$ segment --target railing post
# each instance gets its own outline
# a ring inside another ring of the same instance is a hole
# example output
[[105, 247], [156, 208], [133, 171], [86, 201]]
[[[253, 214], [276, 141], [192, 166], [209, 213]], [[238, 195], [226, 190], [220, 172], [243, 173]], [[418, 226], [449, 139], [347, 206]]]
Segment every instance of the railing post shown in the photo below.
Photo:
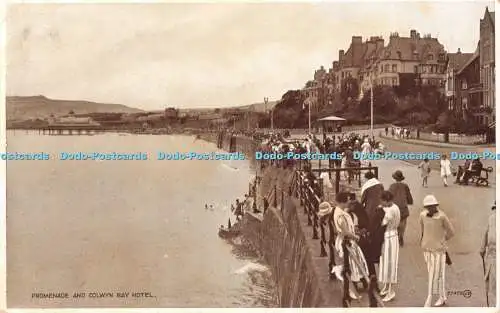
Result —
[[284, 195], [285, 193], [283, 189], [281, 192], [281, 209], [283, 212], [284, 208]]
[[319, 196], [322, 201], [324, 198], [324, 185], [323, 178], [319, 178], [318, 180], [320, 193], [318, 196]]
[[304, 207], [307, 207], [308, 226], [312, 226], [313, 225], [312, 216], [311, 217], [312, 213], [311, 202], [310, 192], [309, 188], [307, 188], [306, 195], [306, 206]]
[[275, 185], [274, 188], [274, 196], [273, 207], [276, 208], [277, 208], [277, 185]]
[[325, 248], [326, 240], [325, 235], [324, 220], [320, 219], [319, 224], [320, 222], [320, 230], [321, 234], [320, 249], [321, 247], [320, 257], [326, 257], [327, 255], [326, 249]]
[[378, 175], [378, 167], [375, 167], [374, 170], [375, 173], [374, 174], [377, 179], [379, 178]]
[[312, 239], [319, 239], [318, 234], [318, 215], [317, 215], [319, 203], [315, 203], [313, 209], [313, 235]]

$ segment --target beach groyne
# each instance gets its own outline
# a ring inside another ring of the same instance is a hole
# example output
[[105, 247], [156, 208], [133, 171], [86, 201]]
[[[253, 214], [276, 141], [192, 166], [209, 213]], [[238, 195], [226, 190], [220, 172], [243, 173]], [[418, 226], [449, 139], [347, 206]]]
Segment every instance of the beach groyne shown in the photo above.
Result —
[[[290, 195], [289, 189], [293, 178], [293, 171], [274, 167], [269, 167], [258, 172], [260, 182], [257, 189], [257, 201], [259, 210], [263, 210], [263, 198], [274, 192], [277, 201], [271, 201], [270, 207], [263, 215], [247, 212], [242, 219], [242, 235], [263, 257], [266, 262], [270, 267], [278, 289], [278, 298], [280, 307], [286, 308], [309, 307], [342, 307], [340, 286], [329, 280], [328, 269], [328, 258], [320, 257], [318, 240], [312, 239], [311, 228], [307, 226], [307, 218], [304, 214], [298, 199]], [[219, 148], [230, 151], [231, 140], [235, 146], [236, 151], [245, 153], [248, 159], [252, 159], [255, 153], [256, 144], [252, 139], [243, 137], [236, 137], [236, 144], [230, 135], [225, 135]], [[200, 138], [219, 144], [221, 139], [219, 134], [205, 134]]]

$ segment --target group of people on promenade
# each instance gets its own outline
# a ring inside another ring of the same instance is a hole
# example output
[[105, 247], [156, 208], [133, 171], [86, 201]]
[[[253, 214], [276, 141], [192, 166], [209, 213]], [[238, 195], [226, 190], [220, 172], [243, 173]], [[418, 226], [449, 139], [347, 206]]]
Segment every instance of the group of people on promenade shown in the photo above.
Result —
[[[440, 176], [442, 179], [444, 187], [449, 187], [448, 178], [456, 175], [455, 184], [468, 185], [471, 178], [476, 177], [480, 177], [483, 169], [483, 164], [478, 157], [471, 161], [468, 158], [462, 166], [458, 166], [458, 170], [452, 167], [452, 165], [447, 155], [443, 154], [440, 161]], [[418, 166], [421, 172], [422, 182], [422, 187], [428, 187], [428, 178], [431, 173], [431, 166], [429, 161], [426, 157]]]
[[[363, 160], [355, 159], [355, 152], [360, 152], [365, 154], [384, 151], [384, 147], [382, 143], [376, 141], [368, 136], [364, 136], [354, 133], [337, 136], [325, 136], [325, 140], [322, 142], [314, 135], [308, 135], [304, 140], [291, 140], [286, 138], [281, 134], [273, 134], [262, 141], [259, 150], [264, 153], [273, 153], [286, 154], [293, 151], [296, 154], [317, 153], [342, 156], [341, 158], [329, 159], [327, 164], [331, 168], [340, 168], [368, 166], [368, 160]], [[309, 160], [303, 160], [286, 159], [282, 160], [268, 160], [272, 164], [279, 165], [285, 168], [292, 168], [296, 165], [309, 164]], [[347, 179], [348, 174], [343, 172], [342, 178]], [[262, 162], [260, 167], [264, 167], [266, 163]]]
[[[390, 128], [391, 137], [394, 138], [404, 139], [404, 138], [408, 139], [410, 136], [411, 131], [407, 128], [395, 127], [394, 126]], [[385, 136], [388, 137], [389, 135], [389, 127], [385, 127]]]
[[[388, 302], [396, 297], [396, 285], [398, 281], [398, 272], [400, 249], [404, 244], [406, 222], [410, 214], [409, 206], [413, 204], [413, 198], [409, 187], [404, 181], [404, 174], [398, 170], [393, 173], [394, 182], [387, 190], [371, 171], [365, 174], [366, 181], [361, 189], [361, 201], [357, 201], [354, 193], [339, 192], [336, 196], [334, 205], [324, 202], [319, 205], [319, 216], [321, 223], [326, 223], [334, 235], [335, 265], [331, 269], [331, 273], [340, 280], [349, 279], [349, 301], [360, 298], [358, 285], [362, 284], [366, 289], [370, 282], [375, 285], [375, 289], [381, 297], [381, 302]], [[454, 235], [454, 228], [434, 195], [429, 194], [424, 197], [418, 219], [421, 229], [421, 237], [420, 244], [428, 273], [427, 297], [424, 303], [425, 308], [431, 306], [436, 295], [434, 306], [444, 306], [448, 300], [445, 285], [445, 267], [452, 263], [447, 251], [447, 243]], [[495, 214], [491, 214], [480, 253], [485, 261], [485, 280], [490, 307], [494, 301], [496, 289], [495, 282], [496, 236]], [[348, 264], [347, 270], [343, 264]], [[375, 268], [378, 264], [378, 274]], [[496, 210], [496, 205], [491, 209]]]
[[[383, 302], [391, 301], [396, 297], [395, 286], [397, 279], [399, 249], [404, 243], [404, 233], [409, 212], [408, 205], [413, 205], [413, 199], [409, 187], [403, 182], [404, 176], [400, 170], [393, 173], [394, 182], [387, 191], [371, 171], [365, 174], [366, 180], [361, 191], [361, 201], [357, 201], [354, 194], [350, 194], [343, 192], [338, 193], [335, 198], [335, 209], [328, 201], [320, 204], [318, 214], [321, 220], [329, 223], [330, 229], [336, 236], [335, 243], [336, 259], [349, 258], [349, 269], [351, 282], [361, 283], [366, 287], [368, 283], [376, 281], [377, 274], [374, 266], [379, 263], [378, 279], [382, 287], [376, 285]], [[337, 260], [331, 271], [338, 279], [343, 279], [341, 274], [345, 269], [342, 262]], [[361, 296], [356, 294], [355, 288], [349, 288], [350, 299], [357, 299]], [[347, 246], [348, 255], [344, 256], [342, 244]]]
[[[358, 292], [360, 283], [367, 289], [370, 283], [375, 285], [382, 302], [389, 302], [396, 297], [400, 248], [404, 247], [406, 225], [410, 213], [409, 206], [414, 204], [413, 196], [402, 172], [398, 170], [392, 174], [394, 181], [387, 190], [371, 171], [366, 173], [364, 183], [361, 189], [361, 198], [358, 202], [354, 193], [341, 192], [335, 195], [334, 203], [324, 202], [319, 205], [318, 215], [320, 222], [328, 225], [334, 237], [335, 262], [330, 269], [332, 275], [343, 281], [346, 271], [350, 286], [349, 291], [349, 301], [361, 298]], [[428, 273], [427, 295], [423, 306], [444, 306], [447, 302], [447, 294], [445, 286], [446, 265], [451, 265], [447, 242], [454, 236], [454, 228], [436, 197], [429, 193], [424, 197], [418, 219], [421, 230], [420, 245]], [[353, 167], [356, 161], [352, 157], [354, 151], [374, 152], [380, 145], [371, 138], [355, 134], [327, 138], [321, 143], [314, 135], [310, 135], [304, 140], [289, 140], [280, 135], [270, 135], [261, 144], [261, 150], [282, 153], [290, 151], [301, 153], [311, 152], [330, 153], [336, 152], [342, 154], [342, 160], [332, 160], [329, 167]], [[490, 217], [480, 253], [485, 262], [485, 279], [489, 306], [495, 305], [496, 280], [496, 235], [495, 214]], [[443, 154], [439, 163], [439, 174], [445, 187], [449, 186], [449, 178], [456, 176], [455, 184], [467, 184], [472, 177], [480, 175], [483, 165], [479, 159], [467, 160], [458, 170], [454, 169], [447, 155]], [[428, 178], [432, 172], [430, 161], [426, 159], [417, 166], [421, 170], [422, 186], [428, 187]], [[306, 162], [305, 170], [306, 178], [316, 193], [320, 194], [317, 178], [311, 170], [310, 162]], [[295, 164], [295, 160], [286, 160], [281, 163], [274, 161], [276, 165], [291, 169]], [[492, 209], [497, 209], [495, 204]]]

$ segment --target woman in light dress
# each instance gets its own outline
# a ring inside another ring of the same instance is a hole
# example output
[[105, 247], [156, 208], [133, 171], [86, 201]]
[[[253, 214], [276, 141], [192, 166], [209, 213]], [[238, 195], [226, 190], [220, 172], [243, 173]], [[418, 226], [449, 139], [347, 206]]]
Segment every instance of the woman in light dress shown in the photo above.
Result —
[[428, 187], [428, 178], [430, 174], [431, 171], [429, 159], [427, 158], [425, 158], [418, 166], [421, 172], [422, 182], [422, 186], [424, 187]]
[[441, 176], [443, 180], [444, 186], [447, 187], [448, 185], [448, 183], [447, 178], [452, 175], [451, 168], [451, 163], [446, 154], [443, 154], [441, 159], [440, 162], [440, 168]]
[[[349, 278], [353, 284], [355, 282], [357, 283], [363, 280], [368, 281], [369, 277], [368, 267], [364, 256], [357, 242], [359, 240], [359, 236], [355, 232], [355, 228], [357, 221], [356, 216], [349, 214], [349, 195], [345, 192], [341, 192], [336, 195], [337, 205], [333, 213], [335, 229], [336, 229], [337, 235], [335, 239], [335, 249], [340, 258], [344, 258], [344, 253], [342, 247], [344, 240], [346, 241], [348, 254], [348, 260], [351, 274]], [[350, 288], [349, 292], [351, 299], [359, 299], [362, 298], [354, 293], [354, 288]]]
[[442, 306], [446, 303], [447, 297], [447, 293], [445, 287], [445, 271], [447, 246], [446, 242], [454, 236], [454, 231], [453, 227], [445, 213], [439, 209], [439, 204], [434, 195], [426, 195], [423, 201], [424, 210], [420, 213], [419, 221], [421, 228], [422, 235], [420, 244], [423, 251], [425, 261], [427, 265], [428, 275], [428, 294], [424, 306], [431, 307], [432, 296], [436, 294], [440, 296], [434, 306]]
[[[347, 156], [346, 152], [343, 152], [342, 155], [341, 164], [341, 168], [347, 168]], [[348, 178], [348, 172], [346, 171], [341, 171], [341, 177], [343, 180], [347, 180]]]
[[399, 208], [393, 201], [394, 195], [389, 191], [383, 191], [381, 198], [381, 204], [385, 213], [383, 218], [382, 225], [385, 226], [384, 241], [382, 248], [379, 265], [379, 282], [383, 284], [383, 286], [380, 295], [385, 297], [381, 301], [386, 302], [393, 300], [396, 295], [393, 286], [397, 283], [397, 279], [399, 256], [399, 241], [398, 228], [400, 224], [401, 217]]
[[361, 151], [363, 156], [365, 156], [361, 162], [361, 166], [366, 167], [369, 165], [369, 161], [367, 156], [371, 153], [372, 153], [372, 148], [369, 142], [369, 139], [365, 137], [364, 142], [361, 146], [362, 151]]

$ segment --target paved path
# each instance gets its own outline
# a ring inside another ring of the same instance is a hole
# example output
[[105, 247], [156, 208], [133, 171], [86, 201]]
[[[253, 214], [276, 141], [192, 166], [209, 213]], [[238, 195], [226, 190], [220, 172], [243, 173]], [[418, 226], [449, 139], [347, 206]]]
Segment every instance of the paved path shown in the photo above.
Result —
[[471, 290], [471, 297], [467, 298], [461, 295], [449, 295], [449, 306], [485, 306], [485, 298], [484, 294], [482, 262], [478, 253], [482, 235], [495, 197], [495, 189], [491, 187], [483, 187], [452, 185], [444, 187], [437, 172], [433, 172], [429, 180], [429, 188], [421, 187], [419, 172], [414, 165], [398, 161], [378, 161], [380, 179], [386, 190], [393, 181], [391, 175], [394, 169], [401, 169], [406, 177], [406, 181], [410, 187], [416, 204], [410, 208], [410, 216], [408, 220], [405, 245], [400, 252], [399, 281], [397, 299], [387, 306], [422, 306], [426, 296], [427, 273], [425, 263], [419, 246], [420, 230], [418, 223], [418, 217], [424, 196], [430, 193], [434, 194], [440, 202], [442, 210], [448, 215], [455, 228], [456, 236], [450, 242], [450, 256], [453, 262], [453, 266], [447, 266], [446, 280], [447, 290], [460, 292], [466, 290]]
[[[457, 152], [461, 153], [474, 152], [481, 154], [485, 151], [491, 151], [495, 153], [495, 147], [488, 147], [480, 146], [474, 147], [470, 146], [457, 148], [458, 147], [442, 146], [428, 146], [397, 140], [381, 138], [382, 141], [389, 151], [394, 152], [435, 152], [440, 154], [447, 153], [449, 156], [451, 152]], [[482, 161], [484, 167], [491, 167], [495, 170], [489, 174], [489, 181], [494, 187], [496, 177], [495, 160], [487, 159]], [[434, 170], [439, 171], [439, 161], [436, 160], [431, 161], [431, 166]], [[458, 165], [462, 165], [465, 161], [453, 160], [451, 162], [454, 167], [458, 168]], [[410, 163], [415, 164], [420, 163], [420, 161], [407, 161]]]
[[[449, 187], [444, 187], [438, 171], [438, 162], [433, 162], [434, 169], [429, 178], [429, 188], [421, 187], [420, 171], [410, 162], [390, 160], [375, 161], [374, 166], [379, 166], [379, 177], [386, 190], [393, 183], [392, 174], [394, 170], [398, 169], [402, 170], [406, 178], [406, 182], [410, 187], [416, 204], [410, 208], [410, 215], [407, 226], [405, 247], [400, 251], [399, 274], [399, 283], [397, 289], [397, 298], [387, 306], [412, 307], [422, 306], [426, 298], [427, 278], [426, 266], [419, 246], [420, 232], [420, 227], [418, 223], [418, 215], [422, 208], [422, 201], [425, 195], [433, 193], [441, 203], [441, 207], [449, 217], [455, 228], [456, 235], [450, 242], [450, 256], [453, 262], [453, 266], [447, 266], [446, 281], [448, 291], [462, 293], [466, 290], [470, 290], [472, 295], [468, 298], [461, 295], [449, 295], [449, 306], [467, 306], [478, 307], [486, 305], [484, 293], [482, 261], [478, 253], [482, 235], [484, 231], [491, 206], [495, 199], [495, 172], [491, 173], [490, 180], [493, 186], [488, 187], [462, 186], [451, 183]], [[449, 152], [457, 149], [424, 147], [403, 142], [392, 142], [387, 142], [389, 150], [395, 152], [418, 152], [435, 151], [439, 153]], [[485, 160], [483, 165], [495, 167], [494, 161]], [[464, 151], [481, 151], [489, 148], [469, 148]], [[457, 166], [458, 162], [454, 161], [452, 165]]]

